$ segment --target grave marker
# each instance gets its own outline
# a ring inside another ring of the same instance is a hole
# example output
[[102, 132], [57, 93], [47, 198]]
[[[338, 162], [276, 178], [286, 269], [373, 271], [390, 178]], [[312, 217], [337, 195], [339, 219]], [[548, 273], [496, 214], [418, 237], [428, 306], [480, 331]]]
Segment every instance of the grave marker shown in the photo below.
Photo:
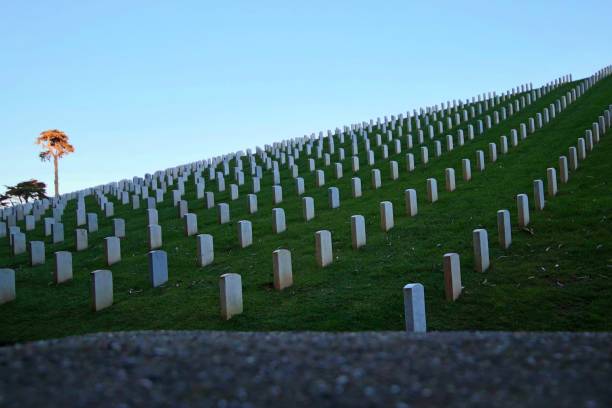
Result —
[[474, 260], [475, 264], [474, 267], [475, 271], [480, 272], [484, 272], [488, 269], [490, 265], [489, 254], [489, 248], [487, 231], [484, 229], [475, 229], [473, 232], [473, 240]]
[[155, 288], [167, 283], [168, 279], [168, 268], [167, 253], [162, 250], [155, 250], [148, 253], [148, 267], [151, 286]]
[[340, 207], [340, 196], [339, 189], [336, 187], [330, 187], [328, 190], [328, 200], [329, 208], [331, 209], [335, 209]]
[[429, 202], [432, 203], [436, 202], [438, 199], [438, 195], [437, 182], [435, 178], [428, 178], [426, 182], [427, 184], [427, 197]]
[[45, 247], [44, 242], [40, 241], [31, 241], [29, 250], [30, 258], [30, 265], [33, 266], [41, 265], [45, 264]]
[[311, 197], [303, 197], [302, 202], [303, 216], [305, 221], [307, 222], [314, 218], [315, 214], [314, 199]]
[[163, 243], [162, 236], [162, 227], [157, 224], [152, 224], [147, 226], [148, 232], [148, 237], [149, 249], [152, 250], [160, 249]]
[[449, 192], [453, 192], [456, 188], [455, 176], [455, 172], [453, 168], [446, 168], [445, 171], [445, 182], [446, 190]]
[[416, 333], [426, 333], [426, 318], [425, 307], [424, 288], [422, 284], [417, 283], [413, 284], [408, 284], [403, 287], [406, 331]]
[[[530, 222], [528, 196], [525, 194], [519, 194], [516, 196], [517, 204], [518, 220], [518, 224], [520, 228], [524, 228], [528, 226]], [[537, 197], [536, 200], [537, 203]]]
[[351, 218], [351, 224], [352, 246], [354, 250], [360, 248], [366, 244], [366, 240], [365, 219], [362, 215], [352, 215]]
[[213, 239], [212, 235], [208, 234], [202, 234], [197, 236], [197, 262], [198, 266], [202, 267], [206, 266], [210, 264], [214, 261], [214, 246]]
[[276, 205], [282, 203], [283, 199], [282, 190], [282, 186], [278, 185], [274, 185], [273, 187], [272, 185], [272, 201], [273, 205]]
[[510, 219], [510, 214], [508, 210], [498, 210], [497, 215], [498, 237], [500, 245], [502, 249], [506, 249], [510, 247], [512, 240], [512, 231]]
[[98, 230], [98, 217], [96, 213], [88, 213], [87, 216], [87, 229], [89, 233], [97, 232]]
[[381, 187], [381, 177], [380, 170], [378, 169], [372, 169], [371, 172], [371, 181], [372, 187], [373, 189], [377, 189]]
[[12, 269], [0, 269], [0, 305], [6, 303], [16, 300], [15, 275], [15, 271]]
[[274, 283], [275, 290], [283, 290], [284, 288], [292, 286], [293, 282], [291, 252], [286, 249], [279, 249], [274, 251], [273, 252], [273, 261]]
[[88, 248], [88, 231], [85, 229], [75, 229], [75, 250], [78, 252], [85, 250]]
[[409, 216], [416, 216], [418, 212], [417, 199], [416, 190], [412, 189], [406, 189], [404, 193], [405, 197], [405, 204], [406, 214]]
[[380, 224], [382, 232], [387, 232], [394, 227], [394, 223], [393, 206], [390, 201], [384, 201], [379, 204], [380, 210]]
[[72, 254], [67, 251], [59, 251], [55, 253], [55, 259], [54, 282], [58, 284], [71, 280], [73, 277]]
[[354, 177], [351, 179], [352, 197], [354, 198], [358, 198], [362, 196], [361, 179], [358, 177]]
[[119, 237], [112, 237], [108, 237], [104, 239], [105, 244], [105, 248], [106, 260], [108, 267], [121, 261], [121, 247]]
[[118, 238], [125, 238], [125, 219], [116, 218], [114, 219], [113, 220], [113, 224], [114, 236]]
[[230, 215], [229, 204], [225, 203], [219, 203], [217, 206], [217, 220], [218, 224], [225, 224], [229, 222], [230, 220]]
[[195, 213], [188, 213], [183, 217], [184, 227], [184, 233], [186, 237], [191, 237], [189, 236], [197, 235], [198, 231], [198, 227], [197, 216]]
[[315, 233], [315, 241], [316, 257], [317, 265], [321, 267], [325, 267], [332, 263], [333, 259], [332, 242], [331, 232], [327, 230], [320, 230]]
[[454, 301], [460, 296], [462, 289], [460, 262], [460, 256], [456, 253], [447, 253], [443, 256], [445, 292], [446, 300], [450, 301]]
[[252, 232], [252, 225], [251, 221], [246, 220], [242, 220], [237, 223], [238, 237], [239, 245], [242, 249], [252, 245], [253, 241]]
[[9, 236], [12, 240], [11, 255], [14, 256], [22, 254], [26, 252], [26, 237], [25, 233], [19, 232], [15, 232]]
[[556, 196], [558, 191], [556, 172], [556, 168], [547, 168], [547, 185], [548, 195], [552, 197]]
[[470, 181], [472, 176], [471, 171], [471, 163], [469, 159], [462, 159], [462, 170], [463, 180], [466, 181]]
[[285, 231], [286, 229], [285, 214], [284, 209], [280, 208], [273, 208], [272, 211], [273, 217], [273, 221], [272, 226], [274, 235], [275, 234], [279, 234]]
[[112, 272], [109, 270], [97, 270], [91, 273], [91, 308], [96, 312], [104, 309], [112, 305], [113, 301], [113, 283]]
[[64, 239], [64, 227], [63, 223], [55, 222], [52, 225], [52, 240], [53, 244], [63, 243]]
[[255, 194], [248, 194], [247, 197], [247, 212], [250, 214], [255, 214], [258, 210], [258, 206], [257, 195]]
[[238, 274], [232, 273], [228, 273], [220, 276], [219, 284], [220, 288], [221, 317], [225, 320], [229, 320], [234, 316], [243, 312], [242, 285], [241, 276]]

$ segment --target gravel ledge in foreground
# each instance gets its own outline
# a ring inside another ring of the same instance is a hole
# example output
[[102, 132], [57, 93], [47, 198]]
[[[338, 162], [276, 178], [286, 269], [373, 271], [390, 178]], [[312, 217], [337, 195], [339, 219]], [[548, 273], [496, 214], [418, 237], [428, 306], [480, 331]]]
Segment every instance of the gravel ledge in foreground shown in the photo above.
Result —
[[184, 407], [197, 405], [222, 407], [247, 406], [374, 406], [397, 407], [460, 406], [508, 406], [603, 407], [612, 406], [612, 333], [557, 333], [435, 332], [419, 335], [396, 332], [327, 333], [323, 332], [282, 332], [260, 333], [188, 331], [182, 332], [157, 331], [147, 332], [104, 333], [22, 344], [0, 348], [0, 407], [54, 406], [86, 407], [103, 406], [113, 407], [162, 406]]

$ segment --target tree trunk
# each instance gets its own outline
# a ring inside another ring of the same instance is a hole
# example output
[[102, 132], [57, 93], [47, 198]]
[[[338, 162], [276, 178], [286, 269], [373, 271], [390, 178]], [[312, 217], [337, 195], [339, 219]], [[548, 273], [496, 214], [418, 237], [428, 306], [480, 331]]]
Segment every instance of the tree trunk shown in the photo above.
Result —
[[58, 159], [55, 155], [54, 158], [54, 177], [55, 197], [58, 197], [59, 195], [59, 185], [58, 166]]

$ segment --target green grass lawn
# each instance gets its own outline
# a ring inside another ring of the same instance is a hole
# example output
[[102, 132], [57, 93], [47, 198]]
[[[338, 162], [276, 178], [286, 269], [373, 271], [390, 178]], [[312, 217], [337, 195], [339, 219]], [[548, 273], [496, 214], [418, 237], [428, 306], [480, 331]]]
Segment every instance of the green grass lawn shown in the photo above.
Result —
[[[546, 180], [546, 167], [557, 167], [558, 161], [612, 101], [612, 77], [598, 83], [547, 125], [512, 148], [495, 163], [489, 163], [487, 145], [505, 135], [558, 98], [577, 83], [563, 85], [474, 140], [462, 146], [435, 159], [430, 147], [430, 164], [422, 166], [415, 136], [416, 171], [409, 173], [405, 171], [405, 151], [395, 156], [390, 145], [390, 159], [399, 161], [400, 179], [389, 180], [389, 164], [378, 156], [374, 168], [382, 170], [382, 189], [371, 190], [370, 173], [360, 146], [363, 198], [351, 199], [350, 138], [345, 139], [344, 179], [334, 180], [333, 166], [326, 168], [326, 187], [315, 189], [313, 175], [308, 172], [305, 151], [297, 162], [309, 196], [315, 198], [316, 218], [307, 223], [302, 220], [302, 206], [287, 168], [281, 170], [287, 231], [279, 235], [272, 234], [271, 174], [265, 173], [258, 199], [259, 213], [249, 216], [246, 211], [246, 195], [250, 190], [250, 176], [240, 188], [240, 199], [230, 202], [232, 223], [216, 225], [216, 209], [203, 209], [203, 200], [196, 200], [192, 176], [186, 185], [190, 211], [198, 214], [199, 232], [215, 236], [215, 264], [202, 268], [196, 266], [196, 237], [183, 237], [183, 225], [172, 205], [170, 191], [158, 207], [169, 264], [169, 282], [161, 288], [150, 288], [147, 267], [146, 211], [115, 204], [116, 217], [126, 218], [127, 239], [122, 240], [122, 262], [109, 268], [105, 265], [103, 238], [112, 234], [112, 221], [104, 218], [91, 196], [87, 198], [87, 212], [99, 212], [100, 231], [89, 236], [90, 249], [74, 254], [74, 281], [59, 285], [52, 283], [53, 252], [74, 248], [75, 204], [72, 200], [64, 215], [66, 242], [53, 246], [47, 238], [47, 264], [34, 268], [27, 266], [27, 256], [9, 257], [7, 238], [0, 239], [0, 266], [16, 269], [17, 301], [0, 306], [0, 343], [96, 332], [147, 329], [280, 330], [402, 330], [404, 326], [402, 286], [415, 281], [425, 285], [428, 330], [610, 330], [612, 326], [612, 194], [611, 183], [612, 134], [604, 135], [598, 144], [554, 198], [548, 198], [544, 211], [533, 210], [532, 180]], [[218, 277], [227, 272], [241, 273], [243, 283], [244, 313], [226, 322], [220, 318]], [[115, 305], [96, 314], [90, 310], [90, 271], [107, 268], [113, 271]], [[463, 295], [454, 303], [445, 300], [441, 256], [449, 251], [461, 254]], [[278, 248], [291, 249], [295, 284], [282, 292], [273, 290], [272, 251]], [[492, 267], [485, 273], [473, 272], [472, 229], [488, 229]], [[323, 270], [315, 265], [314, 233], [322, 228], [332, 231], [334, 263]], [[513, 244], [509, 250], [500, 250], [497, 239], [496, 211], [510, 209], [513, 227]], [[351, 249], [350, 217], [355, 214], [366, 216], [367, 246], [357, 252]], [[519, 193], [529, 194], [532, 223], [529, 231], [518, 230], [515, 197]], [[388, 200], [394, 204], [395, 228], [384, 234], [379, 228], [379, 202]], [[240, 219], [252, 220], [254, 244], [245, 250], [238, 247], [236, 224]], [[403, 190], [416, 188], [420, 213], [415, 217], [405, 216]], [[426, 180], [429, 176], [438, 179], [439, 201], [433, 204], [426, 202]], [[341, 208], [332, 210], [327, 207], [327, 188], [332, 185], [340, 188]], [[444, 168], [455, 168], [458, 189], [451, 193], [444, 191]], [[473, 180], [465, 183], [461, 177], [461, 158], [472, 159]], [[475, 169], [475, 151], [484, 150], [488, 165], [482, 174]], [[41, 222], [35, 232], [28, 233], [28, 240], [44, 240]], [[215, 193], [216, 202], [228, 202], [227, 193]], [[207, 190], [216, 191], [216, 183], [207, 181]], [[194, 146], [206, 156], [206, 146]]]

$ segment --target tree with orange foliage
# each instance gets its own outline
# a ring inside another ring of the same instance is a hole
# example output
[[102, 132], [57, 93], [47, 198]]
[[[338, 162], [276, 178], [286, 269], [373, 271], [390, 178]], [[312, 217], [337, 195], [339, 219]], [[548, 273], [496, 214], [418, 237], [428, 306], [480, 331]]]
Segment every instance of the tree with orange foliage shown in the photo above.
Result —
[[71, 153], [76, 149], [69, 143], [69, 138], [65, 133], [56, 129], [48, 130], [41, 132], [40, 136], [37, 138], [35, 143], [41, 146], [42, 150], [39, 155], [40, 159], [43, 161], [50, 161], [53, 157], [54, 167], [54, 173], [55, 179], [54, 178], [55, 196], [59, 196], [59, 185], [58, 164], [58, 160], [64, 156]]

